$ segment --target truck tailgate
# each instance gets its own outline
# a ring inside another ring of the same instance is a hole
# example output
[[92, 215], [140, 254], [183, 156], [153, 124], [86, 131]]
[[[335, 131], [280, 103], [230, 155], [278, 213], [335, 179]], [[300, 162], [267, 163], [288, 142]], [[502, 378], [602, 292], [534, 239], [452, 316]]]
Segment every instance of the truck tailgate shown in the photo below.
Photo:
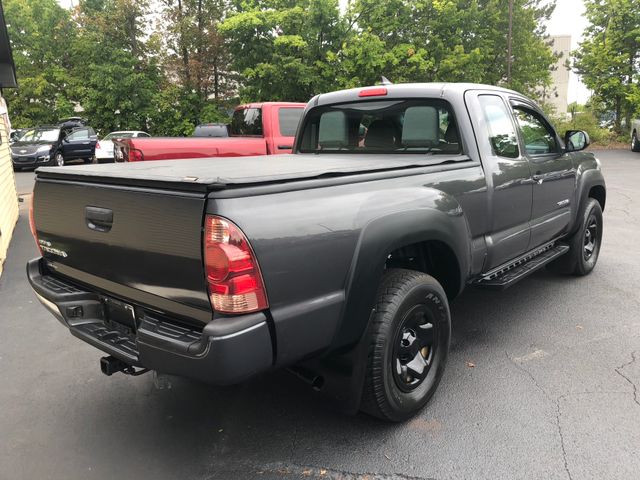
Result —
[[158, 311], [163, 311], [204, 323], [212, 317], [205, 283], [201, 249], [202, 223], [206, 199], [204, 193], [166, 190], [38, 178], [34, 191], [34, 219], [40, 245], [48, 265], [55, 271], [82, 284], [88, 284], [104, 292]]

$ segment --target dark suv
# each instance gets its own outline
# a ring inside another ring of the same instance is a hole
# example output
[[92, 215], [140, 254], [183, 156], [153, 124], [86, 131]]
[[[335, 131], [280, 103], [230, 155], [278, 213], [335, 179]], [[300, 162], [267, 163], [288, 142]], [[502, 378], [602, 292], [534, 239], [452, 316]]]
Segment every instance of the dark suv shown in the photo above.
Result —
[[16, 171], [22, 168], [33, 168], [45, 165], [62, 166], [70, 160], [82, 159], [86, 164], [92, 162], [95, 154], [95, 146], [97, 142], [97, 136], [93, 128], [87, 126], [85, 120], [75, 118], [65, 120], [57, 125], [41, 126], [25, 130], [19, 138], [11, 145], [13, 166]]

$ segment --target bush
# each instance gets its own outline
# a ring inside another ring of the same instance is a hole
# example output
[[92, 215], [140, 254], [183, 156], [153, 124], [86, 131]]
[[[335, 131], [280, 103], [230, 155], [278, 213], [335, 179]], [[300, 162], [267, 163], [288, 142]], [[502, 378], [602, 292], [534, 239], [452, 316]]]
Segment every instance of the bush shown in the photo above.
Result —
[[608, 129], [600, 127], [598, 120], [592, 112], [577, 112], [572, 119], [556, 119], [555, 124], [558, 132], [562, 135], [568, 130], [582, 130], [587, 132], [591, 140], [591, 142], [606, 146], [617, 139], [616, 138], [615, 134]]

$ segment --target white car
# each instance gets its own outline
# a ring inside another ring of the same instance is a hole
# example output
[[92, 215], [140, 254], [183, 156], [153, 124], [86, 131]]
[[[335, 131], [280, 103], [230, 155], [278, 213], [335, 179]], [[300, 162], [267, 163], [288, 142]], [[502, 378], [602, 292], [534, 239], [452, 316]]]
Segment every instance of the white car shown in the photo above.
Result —
[[96, 144], [95, 155], [97, 163], [105, 163], [114, 162], [114, 148], [113, 139], [124, 138], [147, 137], [151, 137], [148, 133], [141, 131], [118, 131], [114, 132], [111, 132]]

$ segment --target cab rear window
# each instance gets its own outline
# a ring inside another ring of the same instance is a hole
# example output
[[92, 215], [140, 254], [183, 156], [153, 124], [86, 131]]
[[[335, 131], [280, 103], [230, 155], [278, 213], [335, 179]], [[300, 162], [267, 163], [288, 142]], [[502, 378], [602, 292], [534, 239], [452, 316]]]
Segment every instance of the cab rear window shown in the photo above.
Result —
[[447, 103], [438, 99], [422, 100], [398, 100], [366, 101], [316, 108], [307, 114], [301, 144], [301, 153], [312, 153], [341, 152], [348, 153], [439, 153], [456, 154], [461, 152], [458, 129], [452, 112]]
[[234, 111], [229, 131], [230, 136], [263, 136], [262, 119], [262, 113], [260, 108], [245, 108]]

